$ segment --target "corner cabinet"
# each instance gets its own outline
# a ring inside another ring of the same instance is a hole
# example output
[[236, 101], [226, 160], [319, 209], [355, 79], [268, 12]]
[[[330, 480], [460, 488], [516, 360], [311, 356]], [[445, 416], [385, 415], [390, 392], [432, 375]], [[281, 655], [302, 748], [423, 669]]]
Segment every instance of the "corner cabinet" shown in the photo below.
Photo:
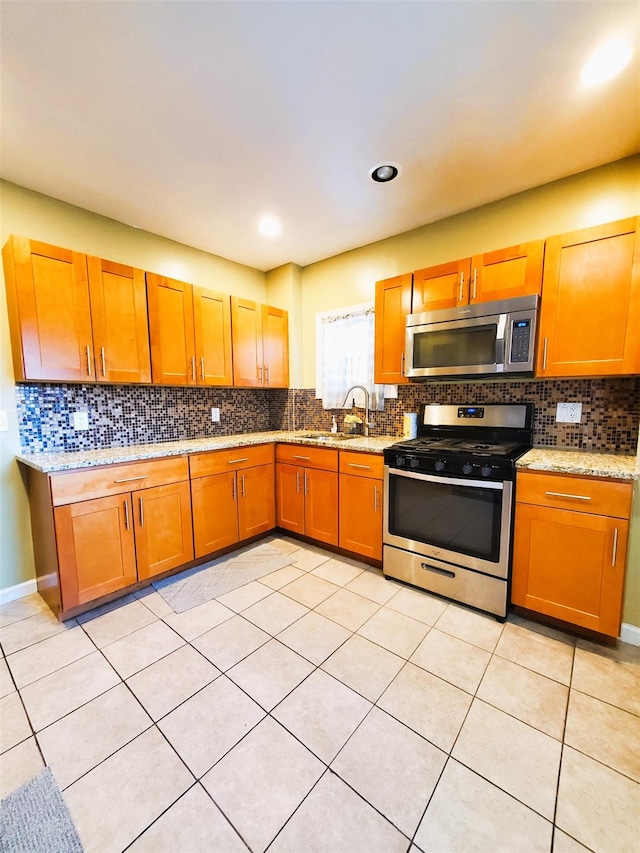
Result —
[[398, 384], [407, 382], [404, 372], [404, 353], [406, 318], [411, 312], [412, 274], [406, 274], [377, 282], [375, 293], [375, 334], [374, 375], [376, 384]]
[[378, 561], [382, 559], [383, 472], [384, 463], [382, 456], [378, 455], [350, 452], [340, 452], [339, 474], [339, 544], [341, 548]]
[[546, 243], [540, 323], [537, 373], [538, 377], [613, 376], [640, 373], [640, 242], [637, 235], [640, 216], [593, 228], [552, 237]]
[[281, 309], [232, 296], [231, 301], [233, 352], [233, 382], [235, 387], [288, 387], [289, 381], [288, 324], [288, 313]]
[[146, 273], [149, 310], [149, 324], [153, 381], [157, 384], [204, 386], [230, 386], [233, 382], [230, 296], [152, 273]]
[[151, 380], [146, 296], [143, 272], [132, 267], [103, 260], [22, 237], [11, 236], [3, 249], [3, 257], [15, 378], [19, 380], [86, 382], [94, 381], [139, 383]]
[[276, 520], [277, 526], [325, 543], [338, 546], [338, 451], [302, 445], [276, 445]]
[[528, 609], [610, 637], [619, 637], [620, 628], [633, 483], [543, 472], [520, 471], [517, 476], [512, 595], [512, 603]]

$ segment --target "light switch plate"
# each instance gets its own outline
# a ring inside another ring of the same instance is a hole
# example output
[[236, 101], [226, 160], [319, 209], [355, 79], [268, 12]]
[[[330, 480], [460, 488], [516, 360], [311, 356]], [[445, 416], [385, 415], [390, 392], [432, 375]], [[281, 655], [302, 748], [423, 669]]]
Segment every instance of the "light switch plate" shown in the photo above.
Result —
[[216, 423], [220, 422], [220, 409], [216, 407], [215, 407], [211, 409], [211, 420]]
[[582, 403], [557, 403], [556, 422], [573, 423], [581, 423]]
[[74, 430], [87, 430], [89, 426], [88, 412], [84, 411], [74, 412], [71, 415], [71, 424]]

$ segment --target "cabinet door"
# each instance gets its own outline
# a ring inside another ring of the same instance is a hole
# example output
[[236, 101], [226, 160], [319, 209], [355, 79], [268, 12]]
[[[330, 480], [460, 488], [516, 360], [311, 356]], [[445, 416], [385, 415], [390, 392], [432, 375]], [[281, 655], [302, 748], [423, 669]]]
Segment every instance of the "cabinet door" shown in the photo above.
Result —
[[189, 481], [182, 482], [138, 491], [133, 495], [134, 507], [135, 539], [139, 580], [152, 577], [188, 562], [194, 558], [192, 520]]
[[359, 476], [340, 474], [339, 491], [339, 543], [340, 547], [377, 560], [382, 559], [382, 481]]
[[234, 386], [242, 386], [259, 387], [263, 385], [263, 377], [262, 316], [261, 307], [258, 303], [231, 296]]
[[202, 477], [191, 481], [195, 557], [201, 557], [234, 544], [239, 540], [236, 480], [236, 472], [229, 471], [224, 473]]
[[396, 384], [409, 382], [404, 375], [404, 357], [406, 317], [411, 311], [412, 274], [411, 273], [376, 282], [375, 305], [375, 344], [374, 365], [375, 383], [380, 384]]
[[276, 520], [277, 526], [302, 534], [305, 533], [304, 493], [303, 494], [304, 471], [301, 467], [282, 463], [276, 463]]
[[544, 377], [621, 375], [640, 373], [640, 242], [637, 238], [638, 217], [552, 238], [546, 241], [537, 374]]
[[311, 538], [334, 545], [338, 545], [338, 473], [310, 469], [304, 469], [303, 474], [305, 498], [305, 534]]
[[197, 385], [230, 386], [233, 380], [230, 296], [193, 285], [193, 306]]
[[96, 378], [100, 381], [124, 383], [147, 383], [151, 381], [151, 373], [147, 303], [144, 271], [89, 256], [87, 262], [91, 302], [91, 310], [96, 362]]
[[275, 476], [273, 463], [252, 468], [245, 469], [237, 472], [238, 496], [238, 515], [239, 537], [242, 540], [270, 530], [275, 527]]
[[95, 380], [95, 373], [86, 255], [13, 235], [4, 247], [3, 255], [15, 375], [16, 379], [79, 381], [83, 382]]
[[472, 258], [472, 270], [470, 284], [470, 303], [493, 301], [541, 293], [543, 241], [534, 241], [513, 247], [485, 253]]
[[54, 514], [63, 610], [67, 610], [128, 586], [137, 581], [131, 495], [126, 494], [87, 501], [55, 508]]
[[471, 268], [471, 259], [467, 258], [416, 271], [413, 275], [413, 291], [411, 312], [416, 313], [456, 307], [467, 304], [469, 300], [469, 280]]
[[262, 336], [264, 367], [264, 384], [270, 387], [288, 387], [289, 383], [288, 319], [288, 313], [284, 310], [265, 305], [262, 308]]
[[192, 286], [187, 283], [150, 273], [146, 273], [151, 349], [152, 375], [154, 383], [172, 385], [196, 385], [196, 367], [193, 316], [193, 301]]
[[512, 598], [512, 603], [615, 638], [619, 635], [628, 533], [628, 522], [620, 519], [526, 504], [516, 503]]

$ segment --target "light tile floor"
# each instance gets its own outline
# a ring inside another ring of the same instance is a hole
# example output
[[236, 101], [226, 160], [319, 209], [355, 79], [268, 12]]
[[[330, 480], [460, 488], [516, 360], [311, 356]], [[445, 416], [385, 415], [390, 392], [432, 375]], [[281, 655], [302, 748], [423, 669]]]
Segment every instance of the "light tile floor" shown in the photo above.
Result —
[[558, 853], [637, 851], [640, 847], [640, 650], [626, 645], [612, 651], [512, 617], [506, 624], [383, 578], [379, 571], [279, 536], [268, 541], [291, 555], [294, 567], [281, 570], [183, 614], [175, 614], [153, 587], [60, 625], [37, 595], [0, 607], [0, 793], [4, 795], [37, 774], [45, 763], [52, 768], [88, 853], [129, 850], [178, 853], [254, 851], [396, 852], [488, 851]]

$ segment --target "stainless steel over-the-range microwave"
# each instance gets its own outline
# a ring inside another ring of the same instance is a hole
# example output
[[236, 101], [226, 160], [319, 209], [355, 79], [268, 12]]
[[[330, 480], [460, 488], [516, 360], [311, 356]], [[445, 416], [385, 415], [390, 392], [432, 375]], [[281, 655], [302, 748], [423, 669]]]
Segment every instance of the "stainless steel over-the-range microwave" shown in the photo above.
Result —
[[406, 322], [405, 375], [412, 379], [492, 375], [534, 374], [535, 345], [539, 297], [534, 295], [409, 315]]

